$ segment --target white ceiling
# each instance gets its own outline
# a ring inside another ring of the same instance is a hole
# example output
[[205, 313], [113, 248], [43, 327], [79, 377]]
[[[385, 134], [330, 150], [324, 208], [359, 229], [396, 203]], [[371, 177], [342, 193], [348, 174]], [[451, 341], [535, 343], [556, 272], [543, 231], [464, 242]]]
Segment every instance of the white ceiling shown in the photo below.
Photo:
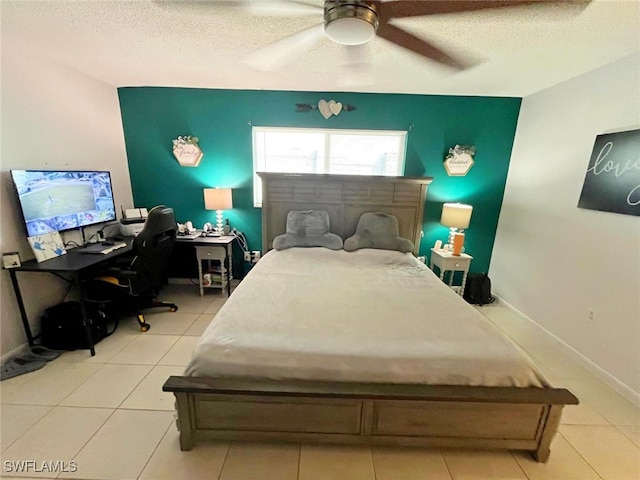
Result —
[[257, 70], [246, 65], [247, 56], [272, 43], [322, 21], [322, 1], [286, 2], [278, 7], [271, 5], [274, 13], [289, 13], [302, 2], [319, 8], [300, 11], [299, 16], [254, 14], [242, 8], [213, 0], [195, 2], [150, 0], [18, 1], [1, 0], [3, 59], [15, 55], [43, 55], [114, 86], [151, 86], [320, 91], [346, 91], [500, 96], [525, 96], [613, 62], [640, 50], [640, 1], [593, 0], [579, 15], [549, 4], [395, 20], [394, 24], [434, 43], [449, 52], [476, 63], [474, 67], [461, 71], [453, 71], [398, 47], [379, 37], [360, 49], [367, 66], [358, 69], [350, 65], [344, 48], [323, 37], [309, 49], [297, 52], [293, 48], [287, 64], [275, 72]]

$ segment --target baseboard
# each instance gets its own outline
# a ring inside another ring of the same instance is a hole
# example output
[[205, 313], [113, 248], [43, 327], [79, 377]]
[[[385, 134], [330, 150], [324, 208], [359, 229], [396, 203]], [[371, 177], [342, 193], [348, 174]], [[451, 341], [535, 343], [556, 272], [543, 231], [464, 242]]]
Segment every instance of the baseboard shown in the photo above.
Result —
[[640, 407], [640, 394], [619, 380], [594, 362], [548, 330], [520, 311], [502, 298], [496, 297], [499, 303], [516, 315], [528, 321], [532, 325], [555, 342], [560, 349], [601, 381], [635, 405]]

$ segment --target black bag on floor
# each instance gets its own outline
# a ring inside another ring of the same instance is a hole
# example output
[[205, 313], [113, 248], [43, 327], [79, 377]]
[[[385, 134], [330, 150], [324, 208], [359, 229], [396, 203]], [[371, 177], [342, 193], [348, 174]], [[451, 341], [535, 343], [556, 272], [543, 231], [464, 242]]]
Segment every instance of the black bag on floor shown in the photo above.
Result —
[[[41, 325], [42, 345], [47, 348], [57, 350], [73, 350], [89, 347], [84, 326], [83, 327], [81, 306], [79, 302], [68, 301], [46, 309], [41, 319]], [[89, 321], [94, 345], [115, 331], [115, 327], [109, 332], [108, 327], [108, 320], [104, 310], [90, 306], [88, 311]]]
[[463, 296], [466, 301], [472, 304], [479, 305], [483, 305], [492, 303], [495, 301], [495, 297], [491, 295], [491, 281], [486, 273], [472, 273], [468, 275]]

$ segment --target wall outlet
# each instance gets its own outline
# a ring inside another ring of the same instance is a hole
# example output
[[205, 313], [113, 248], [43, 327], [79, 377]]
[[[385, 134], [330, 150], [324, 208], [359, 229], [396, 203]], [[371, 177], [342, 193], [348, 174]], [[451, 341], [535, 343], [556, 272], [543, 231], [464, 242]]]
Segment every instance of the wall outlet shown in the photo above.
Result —
[[260, 251], [252, 251], [251, 254], [251, 260], [253, 263], [257, 263], [260, 258]]
[[252, 252], [245, 251], [244, 254], [244, 261], [251, 262], [252, 260]]
[[590, 321], [594, 321], [595, 319], [595, 310], [593, 309], [589, 309], [588, 314], [588, 318]]

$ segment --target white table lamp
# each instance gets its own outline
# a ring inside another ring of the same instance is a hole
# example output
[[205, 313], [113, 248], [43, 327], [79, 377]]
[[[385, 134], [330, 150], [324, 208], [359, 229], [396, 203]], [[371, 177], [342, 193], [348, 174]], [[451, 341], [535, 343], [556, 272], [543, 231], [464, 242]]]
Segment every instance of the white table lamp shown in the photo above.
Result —
[[[459, 255], [464, 241], [464, 229], [468, 228], [473, 208], [472, 206], [458, 203], [444, 203], [440, 223], [445, 226], [449, 227], [450, 231], [448, 244], [445, 246], [445, 250], [452, 252]], [[459, 236], [456, 243], [460, 246], [454, 250], [454, 241], [457, 235]]]
[[233, 208], [232, 201], [232, 190], [227, 188], [204, 188], [204, 201], [206, 210], [216, 210], [216, 226], [215, 230], [219, 235], [223, 235], [223, 210], [225, 210]]

